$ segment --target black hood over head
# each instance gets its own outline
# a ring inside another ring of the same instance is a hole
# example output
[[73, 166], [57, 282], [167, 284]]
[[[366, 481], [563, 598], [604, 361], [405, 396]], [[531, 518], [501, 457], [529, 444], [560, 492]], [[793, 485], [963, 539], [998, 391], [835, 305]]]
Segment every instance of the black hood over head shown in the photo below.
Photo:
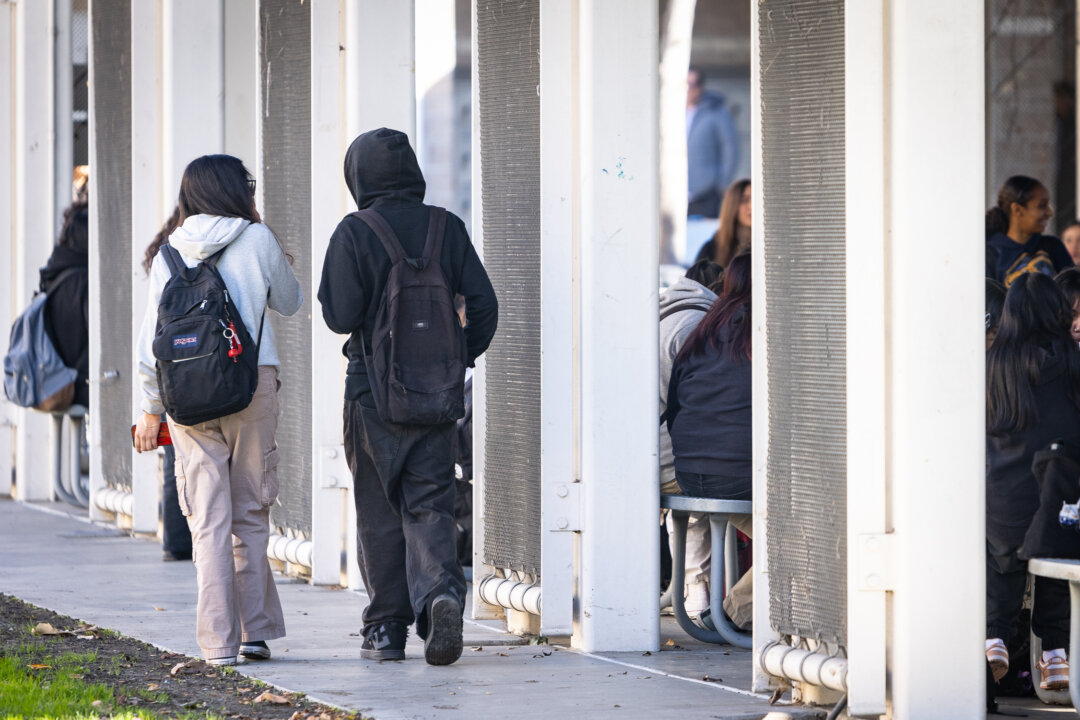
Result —
[[396, 203], [422, 203], [425, 193], [426, 185], [415, 154], [409, 143], [408, 137], [404, 133], [384, 127], [361, 134], [352, 142], [345, 156], [344, 169], [345, 178], [350, 191], [360, 209], [387, 202]]

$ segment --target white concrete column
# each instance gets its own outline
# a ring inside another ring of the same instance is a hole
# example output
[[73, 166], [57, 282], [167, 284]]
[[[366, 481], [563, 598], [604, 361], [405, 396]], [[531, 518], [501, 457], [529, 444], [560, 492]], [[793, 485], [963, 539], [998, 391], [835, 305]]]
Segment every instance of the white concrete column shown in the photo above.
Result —
[[54, 237], [58, 237], [63, 224], [62, 211], [72, 203], [73, 153], [74, 138], [72, 112], [73, 108], [72, 44], [72, 13], [71, 0], [53, 0], [54, 8], [55, 45], [54, 50], [54, 78], [55, 147], [54, 152], [56, 213]]
[[[381, 0], [345, 0], [345, 56], [346, 138], [348, 143], [360, 133], [384, 126], [406, 132], [414, 148], [416, 144], [416, 114], [414, 49], [415, 45], [413, 0], [388, 3]], [[380, 72], [371, 72], [372, 67], [378, 67]]]
[[[137, 347], [149, 287], [148, 276], [142, 266], [145, 251], [175, 205], [164, 203], [161, 191], [162, 168], [161, 57], [161, 8], [159, 2], [131, 2], [131, 134], [132, 192], [131, 203], [132, 225], [131, 280], [132, 293], [131, 334], [132, 348]], [[156, 533], [158, 529], [160, 489], [158, 453], [136, 453], [132, 448], [133, 527], [140, 532]], [[133, 422], [141, 416], [142, 391], [138, 376], [138, 365], [133, 352], [131, 361], [132, 411]], [[174, 482], [174, 478], [162, 478], [160, 482]]]
[[599, 0], [580, 0], [578, 7], [579, 148], [581, 307], [580, 363], [582, 523], [580, 548], [579, 613], [572, 642], [585, 650], [657, 650], [659, 640], [658, 575], [658, 320], [658, 114], [657, 81], [658, 7], [652, 0], [629, 0], [617, 4]]
[[[358, 134], [384, 126], [406, 132], [415, 150], [416, 142], [416, 110], [414, 58], [415, 38], [414, 22], [415, 12], [413, 0], [387, 3], [376, 0], [343, 0], [344, 4], [345, 120], [344, 148], [348, 146]], [[357, 563], [355, 537], [356, 516], [350, 489], [346, 499], [346, 538], [348, 587], [356, 589], [363, 587]], [[356, 208], [351, 196], [346, 196], [346, 212]], [[340, 168], [344, 158], [343, 151], [332, 167]], [[371, 73], [371, 67], [379, 67], [381, 72]], [[313, 154], [312, 167], [317, 167]], [[474, 384], [474, 398], [478, 392]]]
[[191, 160], [202, 155], [223, 152], [225, 143], [224, 54], [223, 0], [162, 0], [162, 132], [163, 136], [162, 191], [166, 204], [177, 197], [184, 169]]
[[[15, 65], [15, 173], [14, 178], [16, 263], [14, 312], [21, 312], [28, 304], [39, 283], [39, 270], [47, 261], [56, 238], [54, 230], [56, 221], [54, 147], [55, 114], [54, 109], [53, 4], [49, 2], [19, 2], [14, 5], [15, 23], [14, 49]], [[17, 413], [18, 428], [16, 442], [17, 494], [20, 500], [46, 500], [52, 497], [52, 482], [49, 473], [49, 417], [33, 410], [21, 409]]]
[[579, 168], [574, 114], [573, 9], [572, 0], [551, 0], [540, 3], [541, 269], [541, 484], [541, 558], [543, 601], [540, 632], [547, 636], [565, 636], [573, 633], [573, 597], [575, 554], [575, 535], [564, 528], [580, 526], [581, 487], [576, 458], [576, 439], [580, 430], [575, 402], [575, 374], [577, 367], [577, 303], [574, 279], [579, 272], [576, 261], [579, 236], [575, 222], [575, 209], [578, 205], [574, 184]]
[[[887, 427], [886, 468], [895, 541], [890, 636], [893, 717], [899, 720], [933, 717], [983, 718], [985, 710], [984, 608], [985, 604], [984, 450], [985, 439], [983, 227], [984, 131], [984, 4], [982, 0], [910, 0], [888, 4], [884, 36], [888, 49], [886, 109], [888, 174], [885, 203], [887, 221], [886, 250], [886, 307]], [[928, 228], [951, 241], [936, 246], [934, 263], [927, 263], [923, 243], [911, 242]], [[927, 181], [948, 189], [948, 203], [927, 202]], [[947, 547], [947, 562], [929, 562]], [[927, 652], [928, 648], [949, 649], [945, 652]], [[926, 113], [927, 107], [948, 111]]]
[[260, 165], [256, 140], [258, 119], [259, 60], [257, 47], [258, 29], [257, 0], [228, 0], [224, 6], [224, 152], [240, 158], [252, 173]]
[[[7, 354], [9, 339], [7, 329], [11, 327], [20, 305], [16, 299], [15, 292], [19, 271], [16, 259], [16, 238], [14, 231], [12, 174], [9, 169], [15, 165], [13, 113], [0, 113], [0, 168], [9, 168], [8, 172], [0, 172], [0, 263], [3, 267], [0, 271], [0, 340], [0, 354]], [[0, 391], [0, 496], [10, 496], [12, 492], [12, 476], [15, 445], [15, 428], [18, 415], [16, 406], [8, 402], [4, 393]], [[13, 52], [0, 53], [0, 107], [15, 108]], [[13, 20], [14, 6], [8, 2], [0, 2], [0, 38], [13, 38]]]
[[[767, 539], [769, 526], [767, 521], [769, 421], [767, 409], [769, 405], [767, 322], [766, 312], [760, 311], [767, 306], [767, 288], [764, 257], [765, 244], [764, 223], [759, 220], [752, 227], [752, 303], [759, 311], [752, 314], [753, 325], [752, 390], [755, 410], [752, 414], [754, 530], [753, 555], [753, 643], [754, 649], [752, 689], [756, 692], [766, 692], [778, 686], [778, 680], [761, 670], [760, 656], [769, 643], [781, 639], [771, 628]], [[760, 218], [764, 216], [763, 194], [762, 114], [756, 111], [752, 114], [751, 131], [752, 200]], [[758, 12], [751, 11], [751, 108], [761, 108], [761, 87]]]
[[[322, 320], [319, 316], [311, 323], [312, 337], [312, 453], [314, 468], [312, 480], [312, 583], [336, 585], [341, 583], [341, 556], [343, 536], [352, 537], [354, 533], [343, 527], [345, 502], [350, 501], [351, 476], [344, 456], [342, 419], [345, 363], [341, 350], [342, 338], [330, 331]], [[344, 154], [344, 102], [340, 91], [344, 75], [339, 47], [344, 29], [338, 0], [311, 0], [311, 114], [312, 132], [311, 165], [312, 171], [311, 288], [318, 289], [321, 278], [322, 263], [330, 237], [351, 203], [346, 201], [348, 193], [341, 170]]]
[[[487, 423], [486, 400], [486, 355], [481, 355], [475, 362], [472, 388], [473, 404], [473, 565], [474, 577], [483, 569], [484, 573], [492, 571], [490, 566], [485, 565], [482, 553], [485, 543], [486, 522], [483, 510], [485, 504], [486, 442]], [[479, 74], [478, 27], [477, 0], [471, 0], [471, 37], [475, 39], [471, 44], [470, 82], [471, 104], [471, 240], [482, 261], [484, 255], [483, 197], [482, 188], [482, 162], [479, 102]], [[479, 593], [479, 585], [474, 583], [472, 613], [474, 619], [506, 619], [502, 608], [485, 603]]]

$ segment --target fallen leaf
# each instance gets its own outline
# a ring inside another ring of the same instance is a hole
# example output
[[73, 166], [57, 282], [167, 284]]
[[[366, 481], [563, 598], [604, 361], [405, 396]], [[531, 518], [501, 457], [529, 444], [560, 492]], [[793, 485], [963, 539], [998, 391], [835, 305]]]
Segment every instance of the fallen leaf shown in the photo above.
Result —
[[85, 635], [76, 635], [77, 639], [84, 640], [91, 640], [96, 639], [96, 636], [89, 634]]
[[304, 720], [308, 716], [297, 709], [290, 717], [289, 720]]
[[499, 651], [498, 656], [506, 657], [510, 656], [506, 653], [500, 652]]
[[104, 703], [100, 700], [95, 700], [91, 703], [92, 707], [102, 707]]
[[788, 683], [781, 683], [774, 691], [771, 696], [769, 700], [770, 705], [775, 705], [782, 697], [789, 688]]
[[473, 651], [482, 651], [484, 647], [480, 646], [474, 646], [470, 648]]
[[30, 664], [27, 666], [31, 669], [51, 669], [52, 665], [42, 664]]
[[673, 639], [668, 639], [665, 644], [667, 647], [671, 647], [675, 646], [675, 643]]
[[59, 635], [61, 633], [53, 627], [50, 623], [40, 622], [35, 627], [32, 632], [33, 635], [49, 636]]
[[652, 655], [651, 651], [646, 651], [642, 653], [642, 656], [650, 656]]
[[165, 609], [165, 608], [154, 605], [153, 607], [155, 611], [164, 611]]
[[147, 691], [152, 691], [158, 689], [159, 685], [155, 683], [149, 683], [147, 687]]
[[85, 676], [80, 674], [70, 674], [67, 676], [71, 679], [80, 680], [85, 678]]
[[723, 678], [715, 678], [708, 676], [710, 675], [706, 675], [702, 677], [702, 680], [706, 682], [723, 682]]
[[258, 703], [262, 702], [283, 705], [291, 704], [288, 698], [266, 691], [261, 694], [253, 700], [253, 703]]
[[175, 676], [186, 670], [194, 668], [202, 664], [202, 661], [198, 659], [190, 659], [190, 660], [176, 664], [170, 671], [170, 675]]

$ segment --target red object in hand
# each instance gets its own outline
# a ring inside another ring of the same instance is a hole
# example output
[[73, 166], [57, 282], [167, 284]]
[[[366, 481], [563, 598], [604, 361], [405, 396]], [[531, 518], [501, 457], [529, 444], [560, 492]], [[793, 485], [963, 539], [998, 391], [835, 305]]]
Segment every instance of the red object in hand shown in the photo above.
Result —
[[228, 356], [233, 359], [234, 363], [238, 362], [237, 357], [242, 354], [243, 349], [237, 335], [234, 323], [230, 319], [229, 328], [231, 330], [230, 343], [230, 348], [228, 352]]
[[[167, 422], [162, 421], [159, 427], [157, 439], [157, 446], [172, 445], [171, 436]], [[135, 444], [135, 435], [137, 425], [132, 425], [131, 430], [133, 448]]]

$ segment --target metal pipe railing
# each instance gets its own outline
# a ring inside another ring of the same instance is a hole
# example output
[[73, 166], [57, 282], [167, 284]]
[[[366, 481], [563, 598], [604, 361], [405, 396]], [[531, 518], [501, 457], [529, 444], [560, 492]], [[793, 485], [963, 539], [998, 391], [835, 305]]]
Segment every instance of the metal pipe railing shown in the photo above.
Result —
[[483, 601], [491, 605], [506, 608], [537, 615], [541, 615], [542, 599], [541, 586], [512, 579], [491, 575], [480, 581], [478, 592]]

